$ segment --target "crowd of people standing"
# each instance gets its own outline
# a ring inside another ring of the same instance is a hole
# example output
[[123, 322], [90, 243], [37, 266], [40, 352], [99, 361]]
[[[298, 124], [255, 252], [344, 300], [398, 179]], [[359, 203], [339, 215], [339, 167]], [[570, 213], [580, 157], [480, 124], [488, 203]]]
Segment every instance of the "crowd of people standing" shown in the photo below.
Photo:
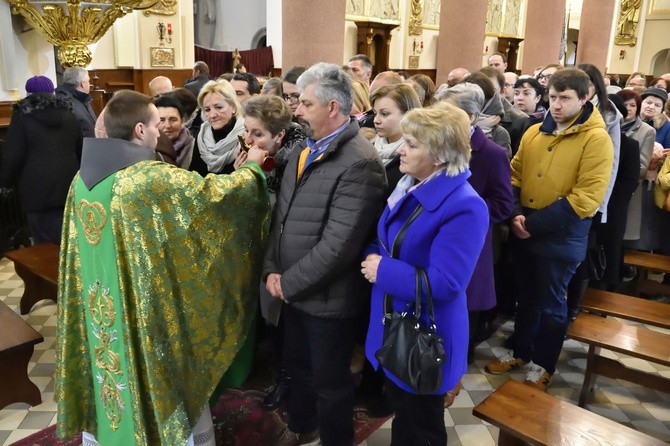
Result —
[[[374, 79], [369, 58], [357, 54], [344, 66], [323, 63], [287, 69], [281, 77], [260, 81], [249, 72], [228, 73], [212, 81], [206, 63], [196, 62], [191, 80], [178, 89], [163, 75], [150, 82], [151, 97], [128, 91], [117, 93], [97, 119], [90, 106], [85, 69], [69, 69], [59, 90], [43, 75], [27, 80], [28, 97], [16, 105], [0, 165], [0, 187], [18, 182], [34, 241], [61, 243], [58, 373], [59, 436], [84, 431], [89, 444], [124, 441], [153, 444], [214, 444], [207, 400], [223, 388], [242, 385], [253, 366], [258, 324], [270, 326], [276, 358], [276, 382], [262, 404], [267, 411], [283, 406], [289, 414], [288, 426], [273, 443], [280, 446], [353, 444], [352, 411], [358, 393], [374, 414], [393, 414], [392, 445], [447, 444], [443, 410], [453, 402], [476, 344], [491, 335], [496, 316], [503, 311], [516, 317], [508, 353], [486, 365], [487, 373], [500, 374], [523, 368], [526, 384], [545, 391], [550, 384], [569, 324], [575, 317], [587, 285], [615, 291], [629, 272], [621, 265], [624, 248], [670, 253], [668, 194], [670, 190], [669, 73], [646, 85], [645, 75], [632, 74], [623, 88], [589, 63], [570, 68], [551, 63], [526, 76], [506, 71], [505, 56], [496, 52], [478, 72], [455, 67], [444, 85], [436, 86], [428, 76], [382, 71]], [[377, 354], [386, 336], [385, 313], [408, 311], [418, 294], [423, 303], [430, 293], [434, 300], [435, 328], [447, 352], [438, 388], [424, 395], [380, 365]], [[93, 359], [101, 348], [119, 363]], [[73, 376], [77, 364], [85, 364], [85, 373]], [[150, 401], [166, 401], [155, 411]], [[96, 398], [101, 391], [115, 400]], [[206, 312], [207, 327], [198, 326]], [[112, 339], [100, 334], [114, 329]]]

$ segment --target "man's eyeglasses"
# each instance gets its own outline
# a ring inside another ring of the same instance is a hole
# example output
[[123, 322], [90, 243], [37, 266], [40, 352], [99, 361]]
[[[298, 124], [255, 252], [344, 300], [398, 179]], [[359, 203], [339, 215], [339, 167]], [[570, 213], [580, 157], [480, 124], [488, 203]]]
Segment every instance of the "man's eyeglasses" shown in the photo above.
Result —
[[292, 93], [290, 94], [283, 94], [283, 99], [288, 102], [291, 103], [297, 103], [299, 100], [300, 94], [298, 93]]

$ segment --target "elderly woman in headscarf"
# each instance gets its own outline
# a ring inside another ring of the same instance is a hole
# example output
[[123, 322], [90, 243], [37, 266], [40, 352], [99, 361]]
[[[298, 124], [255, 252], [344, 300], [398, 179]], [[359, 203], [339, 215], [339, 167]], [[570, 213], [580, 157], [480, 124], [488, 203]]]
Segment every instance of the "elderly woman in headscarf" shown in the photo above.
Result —
[[[466, 112], [470, 120], [471, 143], [472, 151], [469, 167], [472, 174], [468, 180], [474, 189], [487, 204], [489, 215], [489, 225], [484, 244], [471, 279], [466, 291], [468, 312], [470, 321], [470, 340], [468, 352], [469, 361], [473, 360], [474, 348], [474, 337], [479, 321], [480, 313], [495, 307], [496, 301], [494, 278], [493, 231], [495, 226], [506, 221], [511, 215], [513, 203], [510, 166], [506, 150], [487, 137], [481, 128], [476, 124], [485, 103], [483, 90], [473, 83], [465, 82], [439, 92], [437, 99], [450, 101]], [[459, 390], [458, 386], [445, 396], [445, 403], [450, 405]]]
[[508, 158], [511, 159], [511, 141], [509, 133], [500, 125], [504, 112], [502, 101], [491, 80], [483, 72], [475, 72], [468, 75], [462, 82], [472, 83], [480, 87], [484, 95], [484, 103], [474, 123], [482, 130], [487, 137], [491, 139], [498, 145], [503, 147], [507, 152]]

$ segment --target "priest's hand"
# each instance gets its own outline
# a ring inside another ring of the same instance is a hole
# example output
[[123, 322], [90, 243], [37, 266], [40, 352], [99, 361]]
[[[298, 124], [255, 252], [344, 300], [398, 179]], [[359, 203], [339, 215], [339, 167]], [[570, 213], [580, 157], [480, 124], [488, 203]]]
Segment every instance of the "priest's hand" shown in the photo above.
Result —
[[268, 156], [268, 152], [260, 149], [254, 146], [253, 146], [248, 150], [247, 161], [255, 162], [262, 167], [264, 159]]

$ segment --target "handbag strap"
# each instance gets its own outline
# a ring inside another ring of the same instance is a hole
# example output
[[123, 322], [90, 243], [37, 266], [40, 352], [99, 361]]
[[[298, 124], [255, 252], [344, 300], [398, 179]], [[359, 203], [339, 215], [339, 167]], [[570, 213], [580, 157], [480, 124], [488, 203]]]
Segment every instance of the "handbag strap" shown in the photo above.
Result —
[[401, 245], [404, 240], [406, 234], [409, 227], [423, 211], [423, 206], [419, 203], [412, 213], [403, 225], [399, 231], [394, 239], [392, 246], [391, 253], [391, 258], [398, 258]]
[[432, 289], [426, 272], [423, 268], [419, 268], [417, 273], [417, 277], [420, 273], [422, 281], [425, 286], [426, 292], [426, 302], [428, 310], [428, 314], [430, 325], [431, 330], [435, 331], [437, 327], [435, 323], [434, 309], [432, 295]]
[[[410, 225], [411, 225], [424, 210], [423, 206], [419, 203], [406, 221], [396, 235], [393, 242], [391, 250], [391, 258], [398, 258], [400, 248]], [[392, 298], [387, 292], [384, 296], [384, 308], [385, 314], [384, 318], [389, 317], [393, 313]], [[420, 278], [417, 274], [416, 279], [416, 285], [417, 293], [420, 293]]]

